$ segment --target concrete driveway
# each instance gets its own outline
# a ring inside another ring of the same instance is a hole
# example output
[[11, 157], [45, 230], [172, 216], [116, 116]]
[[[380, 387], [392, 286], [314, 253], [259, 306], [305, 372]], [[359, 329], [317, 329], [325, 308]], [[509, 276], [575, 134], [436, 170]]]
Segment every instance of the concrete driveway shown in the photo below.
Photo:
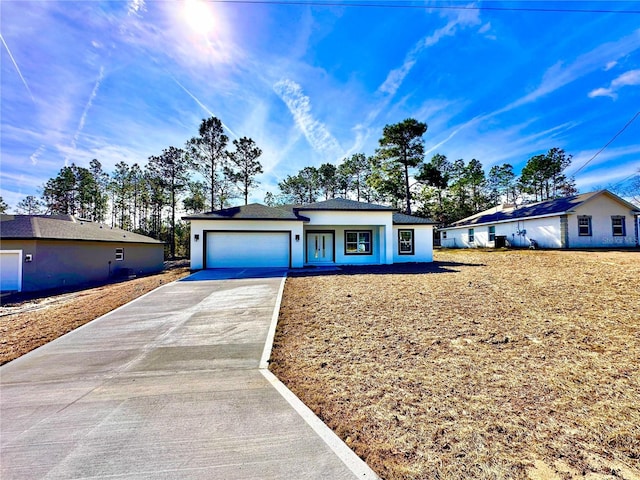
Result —
[[81, 328], [0, 368], [0, 476], [3, 480], [39, 478], [260, 479], [332, 479], [377, 478], [375, 474], [264, 368], [269, 354], [285, 272], [281, 270], [207, 270], [162, 287]]

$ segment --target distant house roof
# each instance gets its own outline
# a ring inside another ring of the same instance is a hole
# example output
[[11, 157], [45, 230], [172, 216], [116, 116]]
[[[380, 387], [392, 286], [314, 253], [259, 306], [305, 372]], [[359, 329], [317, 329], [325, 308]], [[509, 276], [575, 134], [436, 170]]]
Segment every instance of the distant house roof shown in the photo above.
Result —
[[429, 224], [431, 225], [437, 223], [429, 218], [421, 217], [395, 212], [393, 214], [393, 224], [398, 225], [406, 225]]
[[335, 198], [327, 200], [308, 204], [291, 206], [296, 211], [392, 211], [397, 210], [392, 207], [345, 199], [343, 198]]
[[185, 220], [257, 220], [293, 221], [309, 221], [309, 219], [298, 214], [289, 208], [283, 207], [271, 207], [256, 203], [252, 204], [227, 208], [215, 211], [187, 216], [181, 217]]
[[593, 192], [560, 198], [517, 207], [510, 207], [506, 208], [496, 207], [460, 220], [451, 224], [450, 228], [491, 223], [495, 223], [534, 217], [558, 215], [569, 213], [574, 209], [596, 197], [604, 194], [628, 207], [632, 211], [639, 212], [639, 208], [606, 190], [601, 190]]
[[13, 215], [1, 214], [0, 219], [0, 236], [3, 240], [16, 239], [25, 239], [74, 240], [87, 241], [137, 243], [160, 244], [164, 243], [150, 237], [111, 227], [104, 224], [83, 220], [71, 215]]

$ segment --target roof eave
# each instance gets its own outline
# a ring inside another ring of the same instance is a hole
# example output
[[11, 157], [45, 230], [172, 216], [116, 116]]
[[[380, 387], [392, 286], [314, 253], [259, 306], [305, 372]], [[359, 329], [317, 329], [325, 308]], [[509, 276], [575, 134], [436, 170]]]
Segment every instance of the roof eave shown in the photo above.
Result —
[[541, 215], [531, 216], [519, 217], [508, 219], [494, 221], [490, 221], [477, 223], [470, 223], [458, 225], [453, 225], [448, 227], [444, 227], [439, 230], [445, 230], [459, 228], [471, 227], [489, 225], [505, 223], [544, 218], [559, 216], [576, 212], [569, 210]]

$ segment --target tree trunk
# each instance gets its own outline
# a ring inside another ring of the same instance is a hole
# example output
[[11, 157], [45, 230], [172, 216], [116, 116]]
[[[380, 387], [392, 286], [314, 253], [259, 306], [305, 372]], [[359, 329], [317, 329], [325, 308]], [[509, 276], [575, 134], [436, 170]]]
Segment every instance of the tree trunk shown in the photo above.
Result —
[[405, 180], [406, 202], [406, 213], [407, 215], [411, 215], [411, 199], [409, 183], [409, 177], [408, 164], [406, 163], [404, 164], [405, 170]]

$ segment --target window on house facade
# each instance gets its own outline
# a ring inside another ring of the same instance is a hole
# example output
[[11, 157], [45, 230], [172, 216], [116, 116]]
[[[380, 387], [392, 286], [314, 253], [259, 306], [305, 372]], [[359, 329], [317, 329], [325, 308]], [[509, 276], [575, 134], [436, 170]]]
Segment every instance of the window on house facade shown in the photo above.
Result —
[[372, 231], [345, 231], [345, 254], [350, 255], [368, 255], [372, 254]]
[[124, 248], [116, 248], [115, 251], [115, 260], [118, 261], [123, 261], [124, 259]]
[[398, 230], [398, 255], [414, 255], [414, 230], [410, 229], [404, 230]]
[[495, 226], [489, 226], [488, 228], [489, 242], [494, 242], [495, 240]]
[[447, 231], [442, 231], [442, 237], [440, 238], [445, 239], [447, 238]]
[[625, 216], [611, 216], [612, 224], [612, 232], [613, 236], [626, 236]]
[[470, 242], [474, 242], [474, 230], [473, 228], [469, 228], [468, 231], [468, 241]]
[[579, 236], [592, 236], [592, 216], [578, 216], [578, 228]]

